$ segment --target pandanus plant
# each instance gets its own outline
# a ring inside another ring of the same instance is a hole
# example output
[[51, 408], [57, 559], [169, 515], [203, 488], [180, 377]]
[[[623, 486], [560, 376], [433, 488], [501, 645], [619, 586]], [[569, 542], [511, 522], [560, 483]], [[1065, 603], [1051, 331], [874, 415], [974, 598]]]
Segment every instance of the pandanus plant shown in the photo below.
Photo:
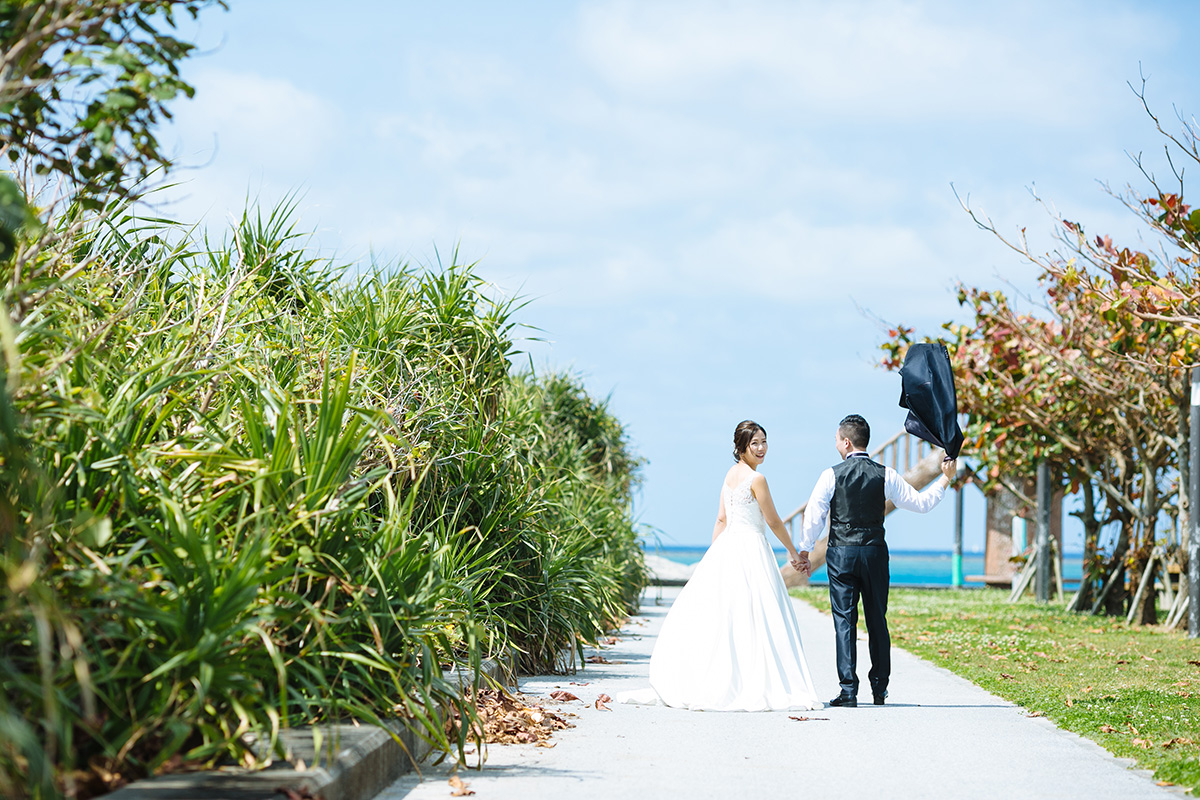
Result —
[[286, 202], [267, 213], [251, 207], [222, 241], [114, 205], [81, 226], [76, 213], [26, 282], [8, 273], [0, 320], [5, 372], [0, 393], [0, 684], [0, 794], [87, 797], [121, 781], [191, 763], [254, 762], [250, 739], [273, 746], [281, 728], [349, 718], [408, 726], [460, 759], [474, 726], [443, 727], [445, 710], [470, 718], [481, 658], [514, 651], [527, 671], [560, 668], [564, 653], [600, 636], [634, 605], [645, 580], [630, 503], [639, 464], [619, 423], [571, 377], [514, 371], [516, 303], [492, 297], [473, 265], [346, 269], [311, 255]]

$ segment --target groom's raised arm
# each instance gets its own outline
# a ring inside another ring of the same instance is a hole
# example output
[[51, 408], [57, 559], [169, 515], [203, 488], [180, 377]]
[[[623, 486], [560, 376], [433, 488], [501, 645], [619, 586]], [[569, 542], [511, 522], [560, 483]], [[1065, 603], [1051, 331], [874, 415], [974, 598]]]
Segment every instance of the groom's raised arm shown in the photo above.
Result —
[[797, 550], [807, 552], [811, 551], [817, 540], [824, 531], [835, 486], [835, 481], [832, 468], [827, 468], [820, 476], [805, 507], [801, 535], [797, 545]]
[[893, 468], [887, 468], [885, 476], [885, 497], [898, 508], [925, 514], [937, 505], [952, 482], [951, 476], [956, 465], [953, 460], [943, 464], [943, 473], [934, 484], [919, 492], [906, 481]]

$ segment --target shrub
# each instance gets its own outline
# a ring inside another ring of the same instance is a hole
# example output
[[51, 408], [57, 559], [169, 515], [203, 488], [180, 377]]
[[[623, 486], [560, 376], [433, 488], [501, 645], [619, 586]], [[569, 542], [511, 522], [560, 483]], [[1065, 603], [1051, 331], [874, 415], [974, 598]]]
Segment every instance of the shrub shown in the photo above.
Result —
[[513, 303], [493, 300], [471, 265], [350, 272], [307, 252], [285, 204], [266, 214], [251, 208], [223, 241], [212, 243], [171, 222], [139, 220], [121, 208], [63, 230], [62, 240], [41, 252], [32, 283], [7, 272], [0, 342], [6, 343], [0, 414], [0, 561], [5, 580], [0, 620], [0, 793], [88, 796], [113, 783], [194, 761], [250, 760], [246, 736], [329, 719], [401, 720], [461, 758], [464, 741], [450, 742], [432, 712], [443, 706], [469, 714], [462, 687], [442, 668], [465, 663], [477, 682], [479, 659], [515, 647], [525, 670], [558, 669], [562, 653], [610, 629], [636, 600], [645, 580], [630, 507], [639, 464], [618, 421], [570, 375], [515, 372]]

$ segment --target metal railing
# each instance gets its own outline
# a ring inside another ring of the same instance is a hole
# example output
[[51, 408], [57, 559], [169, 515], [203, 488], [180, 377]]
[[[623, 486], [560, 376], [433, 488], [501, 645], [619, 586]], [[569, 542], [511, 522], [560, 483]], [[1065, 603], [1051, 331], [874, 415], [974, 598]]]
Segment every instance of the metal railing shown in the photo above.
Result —
[[[902, 430], [870, 453], [872, 460], [892, 468], [903, 476], [907, 474], [937, 448], [936, 447]], [[796, 533], [794, 529], [797, 519], [801, 519], [808, 502], [804, 502], [783, 520], [793, 541]]]

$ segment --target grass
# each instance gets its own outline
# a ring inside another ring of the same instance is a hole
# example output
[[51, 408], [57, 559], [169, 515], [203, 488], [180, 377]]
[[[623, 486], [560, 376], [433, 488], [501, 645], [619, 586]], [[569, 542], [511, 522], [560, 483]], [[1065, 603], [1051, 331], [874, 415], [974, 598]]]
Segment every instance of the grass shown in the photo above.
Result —
[[[893, 589], [890, 594], [888, 618], [893, 644], [948, 669], [986, 689], [1097, 743], [1116, 755], [1134, 759], [1141, 768], [1151, 770], [1160, 781], [1200, 790], [1200, 647], [1180, 633], [1128, 625], [1123, 620], [1066, 613], [1057, 605], [1044, 606], [1028, 599], [1010, 605], [1005, 590], [958, 591]], [[827, 612], [829, 606], [827, 590], [813, 587], [793, 590], [793, 595]]]

